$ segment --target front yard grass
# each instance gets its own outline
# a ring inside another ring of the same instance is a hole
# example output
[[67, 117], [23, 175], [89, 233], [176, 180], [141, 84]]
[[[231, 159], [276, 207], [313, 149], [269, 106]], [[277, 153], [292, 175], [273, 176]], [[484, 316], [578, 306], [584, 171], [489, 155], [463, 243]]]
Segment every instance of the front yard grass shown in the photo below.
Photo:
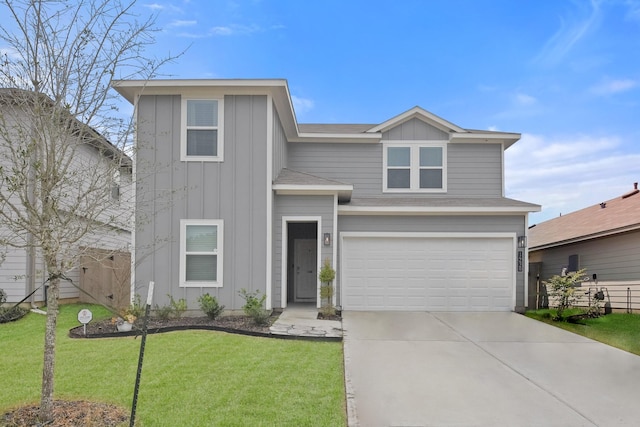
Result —
[[[526, 315], [532, 318], [609, 345], [635, 354], [640, 356], [640, 315], [635, 314], [617, 313], [610, 314], [596, 318], [590, 318], [582, 319], [577, 323], [572, 323], [565, 321], [554, 321], [550, 319], [555, 314], [555, 310], [551, 309], [542, 310], [528, 311]], [[580, 310], [565, 314], [569, 315], [579, 313]]]
[[[213, 425], [236, 426], [346, 426], [342, 343], [298, 341], [245, 336], [209, 331], [181, 331], [148, 335], [136, 417], [140, 426], [206, 426]], [[58, 323], [55, 399], [104, 401], [130, 409], [137, 366], [140, 340], [133, 337], [94, 339], [71, 339], [67, 335], [69, 329], [78, 325], [77, 314], [81, 308], [90, 308], [96, 320], [111, 316], [103, 307], [84, 304], [62, 305]], [[0, 389], [0, 414], [23, 404], [39, 402], [45, 317], [31, 313], [19, 321], [0, 325], [0, 370], [3, 374]]]

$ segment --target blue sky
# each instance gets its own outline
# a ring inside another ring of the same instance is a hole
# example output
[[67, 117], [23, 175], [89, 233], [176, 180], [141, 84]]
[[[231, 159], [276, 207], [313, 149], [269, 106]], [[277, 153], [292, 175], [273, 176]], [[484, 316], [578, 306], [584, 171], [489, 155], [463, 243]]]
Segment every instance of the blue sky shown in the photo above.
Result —
[[157, 22], [161, 29], [152, 53], [161, 56], [188, 48], [183, 56], [163, 70], [173, 78], [287, 78], [299, 123], [380, 123], [417, 105], [462, 127], [517, 132], [523, 138], [506, 152], [506, 196], [543, 205], [543, 211], [530, 216], [531, 225], [615, 197], [631, 190], [640, 177], [640, 0], [414, 0], [381, 1], [339, 0], [218, 0], [162, 1], [138, 3], [141, 14], [158, 13]]

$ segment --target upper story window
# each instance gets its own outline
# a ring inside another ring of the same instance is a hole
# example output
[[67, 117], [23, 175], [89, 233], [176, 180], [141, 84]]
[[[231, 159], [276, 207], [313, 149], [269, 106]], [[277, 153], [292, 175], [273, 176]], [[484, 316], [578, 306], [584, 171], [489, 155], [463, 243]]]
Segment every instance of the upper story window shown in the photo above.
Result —
[[223, 131], [222, 127], [223, 119], [223, 99], [183, 99], [182, 104], [182, 127], [181, 150], [181, 160], [186, 161], [223, 161]]
[[222, 287], [223, 249], [223, 220], [181, 220], [180, 277], [180, 287], [187, 287], [193, 286], [200, 287]]
[[383, 146], [383, 165], [384, 169], [383, 192], [446, 192], [446, 142], [386, 141]]

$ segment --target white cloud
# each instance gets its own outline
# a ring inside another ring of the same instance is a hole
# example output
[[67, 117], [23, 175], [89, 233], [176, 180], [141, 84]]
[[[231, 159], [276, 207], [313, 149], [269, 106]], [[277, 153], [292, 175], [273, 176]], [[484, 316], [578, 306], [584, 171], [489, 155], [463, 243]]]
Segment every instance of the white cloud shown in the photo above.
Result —
[[596, 95], [605, 96], [628, 91], [633, 89], [638, 86], [638, 81], [630, 79], [619, 79], [615, 80], [606, 80], [601, 83], [590, 88], [590, 92]]
[[562, 60], [566, 54], [588, 34], [599, 25], [601, 17], [600, 2], [597, 0], [591, 0], [588, 2], [571, 2], [578, 6], [582, 6], [581, 10], [577, 10], [565, 17], [560, 17], [560, 27], [556, 33], [548, 39], [541, 51], [534, 59], [534, 62], [540, 63], [544, 65], [552, 65]]
[[561, 137], [527, 134], [523, 134], [522, 139], [505, 152], [505, 168], [506, 196], [512, 198], [542, 205], [543, 212], [530, 215], [530, 223], [534, 224], [557, 216], [561, 213], [569, 213], [618, 196], [632, 188], [632, 183], [640, 180], [640, 152], [623, 152], [624, 141], [618, 136], [595, 137], [584, 135], [577, 135]]
[[514, 99], [515, 103], [520, 106], [530, 106], [537, 103], [537, 99], [535, 97], [522, 93], [516, 93]]
[[197, 24], [197, 20], [174, 20], [167, 25], [167, 27], [183, 27], [192, 26]]
[[262, 30], [259, 26], [255, 25], [248, 25], [232, 24], [227, 26], [217, 26], [210, 29], [210, 33], [213, 35], [225, 36], [242, 35], [246, 35], [258, 32]]
[[13, 59], [19, 59], [21, 56], [17, 50], [13, 48], [9, 47], [7, 48], [0, 48], [0, 56], [6, 56]]
[[543, 110], [541, 105], [537, 98], [528, 94], [518, 91], [511, 93], [507, 93], [506, 95], [509, 100], [509, 103], [506, 109], [495, 114], [493, 118], [500, 119], [509, 119], [514, 118], [529, 117], [537, 115]]
[[292, 95], [292, 100], [295, 110], [297, 114], [302, 114], [306, 113], [310, 111], [314, 108], [314, 101], [312, 100], [299, 97]]
[[165, 7], [163, 5], [156, 3], [152, 3], [150, 4], [146, 4], [143, 6], [153, 10], [163, 10]]

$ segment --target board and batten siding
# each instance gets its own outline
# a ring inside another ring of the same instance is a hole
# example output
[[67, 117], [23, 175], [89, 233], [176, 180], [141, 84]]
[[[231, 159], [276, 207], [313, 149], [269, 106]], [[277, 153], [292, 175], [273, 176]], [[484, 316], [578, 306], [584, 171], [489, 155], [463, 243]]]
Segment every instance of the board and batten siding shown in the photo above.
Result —
[[[383, 193], [383, 145], [362, 143], [289, 143], [289, 168], [328, 179], [336, 180], [354, 185], [353, 198], [379, 197], [400, 198], [409, 194], [413, 197], [503, 197], [502, 174], [502, 146], [498, 144], [490, 144], [448, 143], [447, 148], [447, 193]], [[398, 136], [405, 136], [409, 132], [405, 130]]]
[[275, 197], [273, 221], [273, 266], [272, 273], [273, 277], [272, 284], [272, 303], [275, 308], [280, 307], [282, 295], [281, 291], [283, 278], [282, 269], [283, 248], [282, 235], [282, 217], [321, 217], [321, 223], [318, 232], [319, 239], [325, 233], [331, 233], [331, 246], [321, 246], [321, 254], [320, 261], [328, 258], [333, 265], [333, 249], [336, 242], [334, 234], [334, 211], [336, 207], [334, 196], [286, 196], [280, 195]]
[[[338, 225], [338, 234], [345, 232], [396, 232], [419, 233], [427, 232], [440, 233], [513, 233], [517, 236], [525, 234], [525, 217], [512, 215], [498, 216], [401, 216], [362, 216], [340, 215]], [[524, 307], [524, 287], [526, 266], [523, 265], [523, 272], [515, 272], [516, 282], [516, 307]], [[339, 280], [339, 273], [336, 278], [338, 289], [340, 285]], [[338, 263], [341, 257], [338, 253]]]
[[[224, 96], [224, 162], [184, 162], [180, 160], [181, 95], [170, 96], [141, 96], [138, 105], [138, 121], [137, 204], [139, 224], [136, 235], [136, 286], [145, 288], [151, 279], [156, 282], [155, 303], [161, 306], [169, 304], [167, 294], [186, 299], [190, 310], [198, 307], [197, 298], [206, 293], [213, 295], [229, 309], [240, 309], [245, 302], [237, 293], [242, 288], [266, 293], [267, 207], [267, 195], [264, 184], [267, 174], [267, 96]], [[180, 242], [180, 219], [222, 219], [224, 223], [224, 244], [223, 287], [217, 287], [179, 288]]]
[[278, 114], [274, 104], [273, 109], [273, 155], [272, 180], [276, 179], [282, 169], [287, 167], [287, 147], [288, 149], [287, 139]]
[[402, 123], [383, 133], [382, 138], [384, 140], [449, 140], [449, 134], [416, 118], [413, 118]]
[[579, 268], [586, 268], [586, 273], [590, 278], [595, 272], [599, 281], [640, 281], [640, 230], [617, 235], [590, 240], [560, 247], [530, 252], [530, 262], [542, 262], [540, 280], [547, 280], [552, 276], [560, 274], [563, 267], [567, 267], [570, 255], [578, 255], [579, 263]]

